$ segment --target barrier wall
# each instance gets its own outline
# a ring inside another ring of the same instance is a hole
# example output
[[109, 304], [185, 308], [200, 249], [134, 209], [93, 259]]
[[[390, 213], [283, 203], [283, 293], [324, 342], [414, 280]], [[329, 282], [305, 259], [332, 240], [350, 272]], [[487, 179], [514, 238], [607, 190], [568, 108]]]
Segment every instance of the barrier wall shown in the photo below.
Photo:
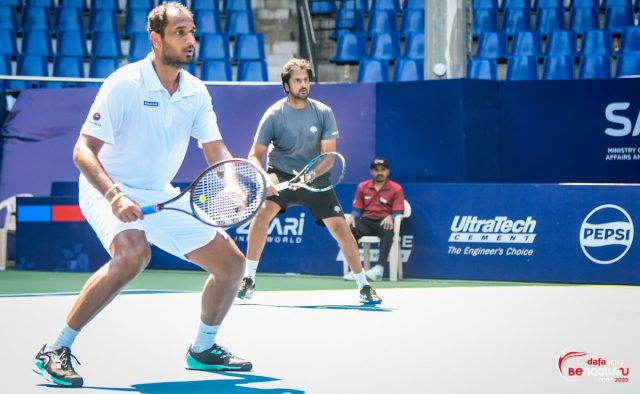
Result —
[[[412, 203], [413, 216], [402, 223], [401, 244], [406, 277], [420, 278], [626, 284], [640, 284], [640, 250], [633, 230], [640, 224], [640, 186], [566, 185], [538, 184], [405, 184], [405, 196]], [[79, 214], [76, 198], [19, 198], [18, 203], [16, 243], [17, 248], [16, 269], [93, 271], [106, 261], [107, 256], [90, 228]], [[342, 271], [342, 256], [336, 243], [325, 229], [318, 227], [302, 208], [292, 208], [271, 223], [268, 240], [260, 268], [261, 272], [288, 272], [325, 275], [340, 275]], [[155, 250], [150, 267], [155, 268], [195, 268], [183, 261]], [[347, 212], [356, 186], [349, 184], [338, 187], [339, 198]], [[248, 224], [229, 231], [241, 249], [245, 250]]]

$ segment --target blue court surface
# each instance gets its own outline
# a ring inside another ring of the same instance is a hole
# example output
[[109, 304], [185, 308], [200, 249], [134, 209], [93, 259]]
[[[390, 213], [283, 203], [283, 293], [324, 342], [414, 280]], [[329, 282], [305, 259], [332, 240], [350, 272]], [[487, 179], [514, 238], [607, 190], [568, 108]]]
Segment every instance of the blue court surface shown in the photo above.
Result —
[[[82, 364], [76, 367], [85, 380], [85, 387], [71, 390], [75, 393], [370, 393], [640, 393], [640, 288], [617, 286], [514, 286], [510, 287], [458, 287], [380, 290], [384, 303], [377, 307], [360, 307], [354, 290], [257, 292], [253, 300], [237, 301], [218, 335], [218, 342], [255, 364], [250, 373], [209, 373], [185, 370], [185, 353], [196, 332], [199, 315], [199, 293], [135, 292], [121, 295], [81, 332], [72, 350]], [[31, 371], [34, 356], [44, 342], [56, 336], [75, 297], [70, 295], [0, 297], [0, 393], [60, 393], [66, 390], [51, 385]]]

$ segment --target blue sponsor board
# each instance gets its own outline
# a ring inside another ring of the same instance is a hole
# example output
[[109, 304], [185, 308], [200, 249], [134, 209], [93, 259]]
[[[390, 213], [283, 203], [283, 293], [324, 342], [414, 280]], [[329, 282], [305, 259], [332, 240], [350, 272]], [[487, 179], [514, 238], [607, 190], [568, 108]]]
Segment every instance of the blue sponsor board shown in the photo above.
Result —
[[[412, 206], [412, 216], [402, 223], [401, 244], [405, 276], [416, 278], [517, 281], [538, 282], [621, 284], [640, 284], [640, 249], [634, 232], [640, 225], [640, 186], [630, 185], [482, 184], [438, 184], [404, 184], [405, 196]], [[42, 221], [40, 217], [20, 216], [21, 206], [27, 204], [36, 206], [78, 204], [75, 198], [19, 198], [16, 244], [17, 267], [21, 269], [48, 270], [77, 270], [94, 271], [109, 258], [87, 223], [82, 221], [54, 222]], [[259, 272], [341, 275], [343, 257], [335, 241], [326, 229], [315, 224], [310, 214], [302, 207], [292, 207], [271, 222]], [[198, 269], [192, 265], [154, 248], [150, 268]], [[349, 184], [337, 187], [339, 198], [348, 214], [355, 185]], [[228, 231], [242, 251], [246, 250], [248, 224]], [[374, 248], [372, 261], [376, 261], [378, 251]]]

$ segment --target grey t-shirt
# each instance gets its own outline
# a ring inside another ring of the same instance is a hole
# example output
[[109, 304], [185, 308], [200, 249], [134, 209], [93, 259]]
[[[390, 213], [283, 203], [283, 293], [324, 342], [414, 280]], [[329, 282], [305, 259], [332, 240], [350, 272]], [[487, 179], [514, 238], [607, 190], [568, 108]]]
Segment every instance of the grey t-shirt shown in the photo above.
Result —
[[330, 107], [316, 100], [308, 99], [308, 105], [303, 109], [295, 109], [289, 105], [286, 98], [278, 101], [267, 110], [260, 121], [254, 140], [259, 144], [269, 147], [267, 166], [291, 174], [294, 170], [299, 171], [312, 159], [321, 153], [321, 140], [338, 139], [339, 133], [334, 115]]

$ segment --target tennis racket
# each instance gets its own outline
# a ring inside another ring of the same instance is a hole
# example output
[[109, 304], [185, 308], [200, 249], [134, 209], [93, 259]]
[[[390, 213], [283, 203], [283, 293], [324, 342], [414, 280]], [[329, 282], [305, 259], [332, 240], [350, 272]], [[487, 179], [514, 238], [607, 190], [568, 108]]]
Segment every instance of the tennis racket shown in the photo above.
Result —
[[292, 189], [303, 188], [315, 192], [321, 192], [333, 189], [338, 185], [345, 175], [346, 169], [346, 163], [344, 158], [340, 153], [334, 152], [325, 152], [311, 160], [306, 165], [295, 177], [288, 181], [275, 185], [276, 190], [281, 191], [287, 189]]
[[[266, 197], [266, 180], [262, 171], [245, 159], [230, 159], [218, 162], [205, 169], [190, 185], [177, 196], [165, 202], [142, 207], [143, 214], [152, 214], [165, 209], [179, 211], [190, 215], [208, 225], [227, 228], [239, 225], [251, 219], [258, 211]], [[190, 212], [179, 208], [168, 205], [182, 197], [185, 193], [190, 193]]]

